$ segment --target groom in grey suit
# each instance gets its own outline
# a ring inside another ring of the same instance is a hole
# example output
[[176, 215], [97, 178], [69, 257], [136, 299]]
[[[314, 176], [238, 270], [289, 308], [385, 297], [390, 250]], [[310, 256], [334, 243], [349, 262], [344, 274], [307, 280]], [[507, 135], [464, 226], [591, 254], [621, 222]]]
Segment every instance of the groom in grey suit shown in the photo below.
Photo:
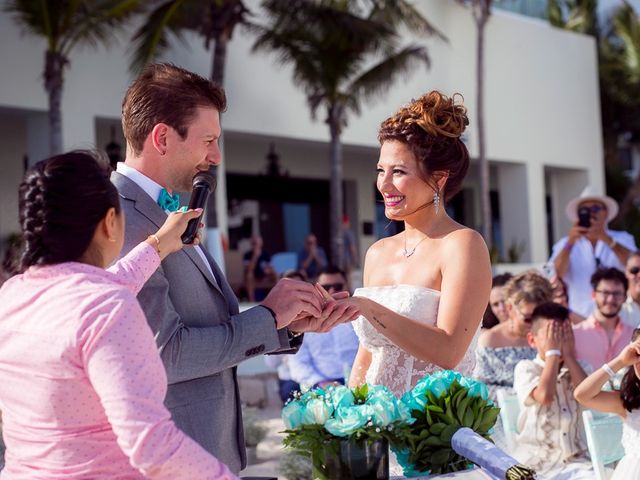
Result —
[[[246, 465], [236, 367], [239, 362], [263, 353], [293, 351], [298, 348], [304, 331], [328, 331], [333, 325], [356, 318], [357, 311], [343, 303], [326, 301], [313, 285], [286, 279], [278, 282], [261, 305], [239, 314], [238, 302], [220, 269], [203, 247], [188, 247], [168, 256], [137, 296], [153, 331], [167, 372], [169, 385], [165, 402], [177, 426], [237, 473]], [[221, 134], [219, 115], [227, 107], [223, 89], [204, 78], [169, 64], [150, 65], [129, 88], [123, 102], [122, 121], [127, 144], [127, 156], [111, 177], [119, 192], [126, 222], [124, 254], [159, 228], [167, 218], [166, 208], [157, 204], [158, 197], [171, 199], [172, 193], [190, 190], [194, 174], [222, 161], [217, 141]]]

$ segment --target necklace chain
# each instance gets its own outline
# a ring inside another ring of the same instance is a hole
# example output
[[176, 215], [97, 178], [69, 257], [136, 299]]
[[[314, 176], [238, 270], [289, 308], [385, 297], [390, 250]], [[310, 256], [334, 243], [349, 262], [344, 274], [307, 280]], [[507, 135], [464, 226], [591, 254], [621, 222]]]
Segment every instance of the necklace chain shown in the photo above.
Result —
[[407, 249], [407, 238], [406, 229], [405, 231], [404, 240], [404, 244], [403, 255], [407, 258], [411, 257], [415, 252], [417, 247], [425, 240], [425, 239], [429, 237], [425, 235], [409, 252]]

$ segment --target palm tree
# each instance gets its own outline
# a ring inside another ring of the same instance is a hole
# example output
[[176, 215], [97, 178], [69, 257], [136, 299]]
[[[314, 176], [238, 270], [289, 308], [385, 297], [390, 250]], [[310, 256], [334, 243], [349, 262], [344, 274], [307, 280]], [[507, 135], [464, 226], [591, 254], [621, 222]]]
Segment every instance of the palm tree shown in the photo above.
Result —
[[[626, 0], [605, 23], [597, 17], [597, 0], [549, 0], [549, 20], [554, 26], [582, 33], [593, 35], [596, 39], [598, 52], [603, 138], [606, 165], [608, 176], [607, 180], [613, 182], [615, 172], [620, 170], [619, 163], [618, 140], [621, 135], [631, 134], [640, 135], [640, 120], [637, 114], [640, 103], [640, 21], [637, 13]], [[629, 225], [629, 213], [636, 199], [640, 194], [640, 178], [638, 176], [622, 195], [610, 192], [621, 200], [621, 207], [615, 223], [628, 229], [638, 231], [637, 225]]]
[[[146, 20], [134, 36], [135, 51], [131, 64], [131, 69], [136, 72], [163, 53], [170, 45], [170, 34], [184, 42], [184, 33], [190, 31], [203, 37], [205, 49], [209, 49], [213, 41], [212, 63], [210, 79], [224, 86], [225, 69], [228, 43], [231, 39], [235, 29], [238, 25], [247, 23], [250, 13], [242, 0], [166, 0], [149, 12]], [[215, 195], [210, 195], [207, 213], [207, 224], [214, 229], [218, 226]], [[225, 179], [219, 178], [219, 183]]]
[[17, 23], [22, 26], [27, 33], [44, 37], [47, 43], [44, 66], [44, 88], [48, 95], [49, 106], [50, 154], [57, 154], [63, 150], [61, 104], [64, 83], [64, 68], [70, 64], [70, 54], [77, 45], [88, 45], [96, 48], [99, 44], [108, 44], [115, 36], [115, 30], [123, 25], [128, 18], [139, 9], [140, 0], [96, 0], [92, 1], [72, 0], [7, 0], [3, 10], [12, 14]]
[[486, 155], [485, 113], [484, 102], [484, 60], [485, 28], [490, 17], [492, 0], [458, 0], [463, 4], [471, 8], [476, 28], [476, 121], [478, 132], [478, 160], [480, 175], [480, 185], [482, 220], [482, 233], [488, 248], [492, 248], [493, 235], [492, 230], [492, 219], [490, 195], [490, 177], [489, 164]]
[[315, 120], [318, 109], [323, 109], [330, 134], [330, 226], [332, 262], [338, 265], [342, 263], [343, 243], [340, 225], [343, 212], [343, 167], [341, 135], [346, 126], [349, 111], [359, 115], [362, 101], [369, 101], [388, 90], [395, 78], [421, 64], [430, 65], [426, 48], [416, 45], [398, 46], [397, 26], [402, 25], [413, 30], [436, 35], [436, 30], [405, 0], [265, 0], [262, 5], [267, 15], [267, 25], [252, 27], [257, 36], [252, 51], [275, 51], [281, 63], [292, 65], [294, 81], [304, 89], [312, 116]]

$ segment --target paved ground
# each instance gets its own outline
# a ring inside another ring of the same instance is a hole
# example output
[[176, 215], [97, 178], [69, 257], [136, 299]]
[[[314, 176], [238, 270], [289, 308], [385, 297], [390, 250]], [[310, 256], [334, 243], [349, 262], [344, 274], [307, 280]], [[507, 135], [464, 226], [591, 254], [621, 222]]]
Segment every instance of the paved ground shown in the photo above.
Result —
[[284, 430], [284, 425], [280, 417], [280, 407], [271, 407], [257, 411], [261, 422], [268, 428], [268, 433], [266, 437], [257, 447], [257, 459], [253, 459], [249, 458], [249, 464], [247, 468], [241, 472], [241, 477], [260, 476], [268, 476], [282, 478], [279, 474], [279, 462], [284, 452], [282, 445], [283, 434], [279, 433]]

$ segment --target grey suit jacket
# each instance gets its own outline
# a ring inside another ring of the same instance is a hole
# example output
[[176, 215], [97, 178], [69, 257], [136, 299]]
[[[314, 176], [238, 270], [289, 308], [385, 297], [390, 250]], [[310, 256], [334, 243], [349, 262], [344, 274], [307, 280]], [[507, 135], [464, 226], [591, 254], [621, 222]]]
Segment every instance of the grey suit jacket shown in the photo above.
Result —
[[[177, 426], [237, 473], [246, 466], [246, 462], [236, 370], [236, 365], [241, 361], [260, 354], [291, 349], [286, 330], [276, 330], [274, 319], [266, 308], [256, 307], [238, 314], [238, 302], [231, 288], [213, 259], [206, 253], [213, 276], [193, 247], [185, 246], [182, 250], [168, 256], [139, 293], [138, 298], [153, 332], [168, 376], [168, 390], [165, 402]], [[166, 219], [166, 214], [136, 183], [115, 171], [110, 178], [119, 191], [126, 222], [124, 255], [160, 227]]]

